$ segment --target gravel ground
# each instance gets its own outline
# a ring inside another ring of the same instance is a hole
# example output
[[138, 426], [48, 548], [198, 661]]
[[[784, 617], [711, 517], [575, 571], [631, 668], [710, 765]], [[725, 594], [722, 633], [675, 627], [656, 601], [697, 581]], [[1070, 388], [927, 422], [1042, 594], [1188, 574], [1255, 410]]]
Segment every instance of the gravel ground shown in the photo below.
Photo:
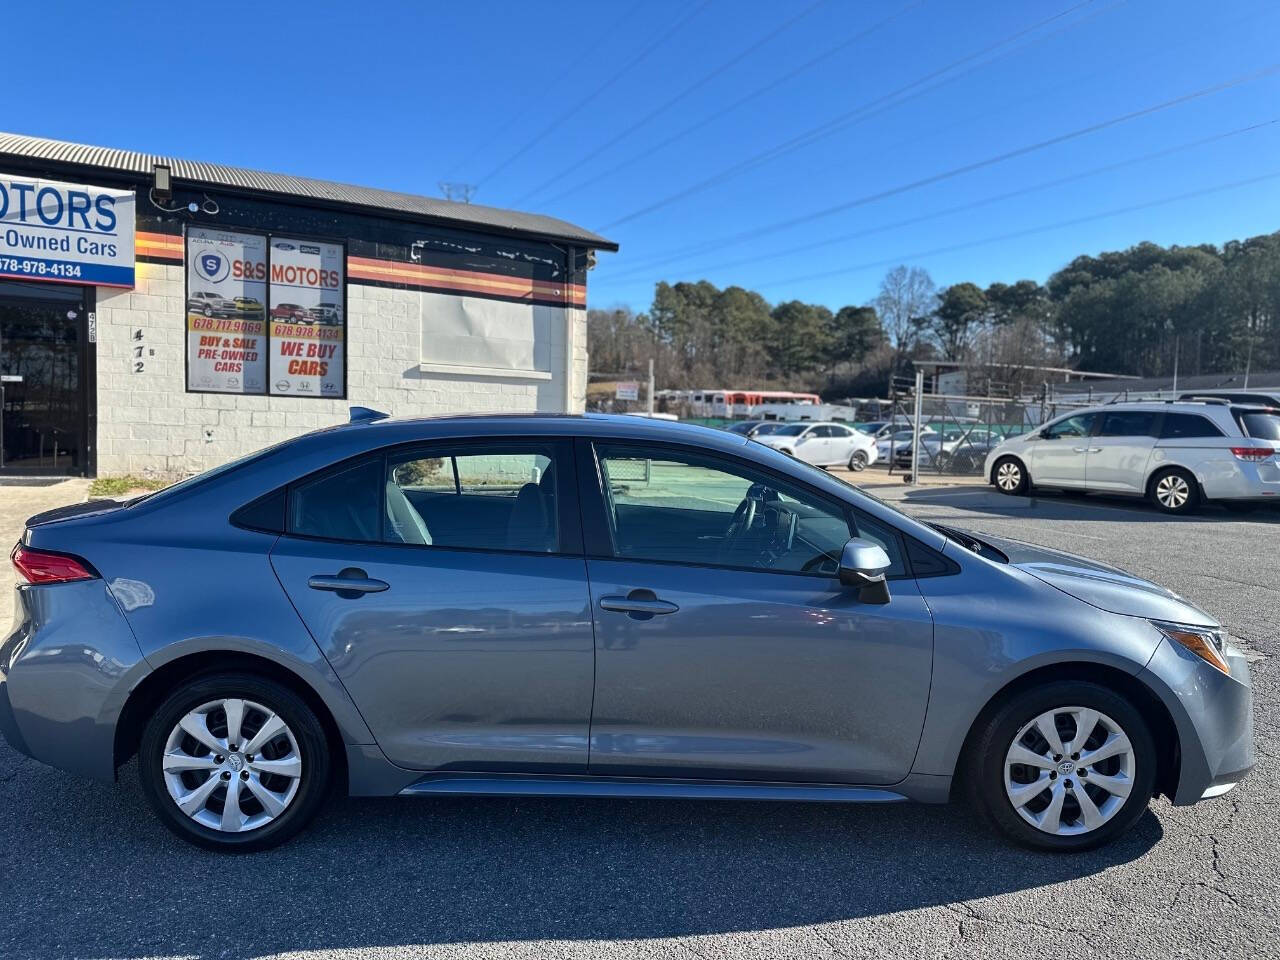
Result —
[[[1108, 849], [1070, 858], [1007, 848], [960, 807], [884, 806], [853, 807], [677, 801], [333, 800], [310, 829], [283, 849], [242, 858], [203, 853], [171, 837], [147, 812], [131, 765], [116, 786], [91, 783], [36, 764], [0, 745], [0, 957], [694, 957], [1151, 957], [1280, 956], [1276, 796], [1280, 769], [1277, 549], [1280, 544], [1280, 513], [1241, 518], [1214, 511], [1192, 519], [1167, 520], [1140, 504], [1079, 498], [1007, 499], [981, 488], [885, 486], [877, 490], [916, 515], [1088, 554], [1173, 586], [1221, 617], [1253, 657], [1259, 765], [1252, 778], [1228, 797], [1183, 809], [1157, 801], [1132, 834]], [[37, 492], [0, 489], [0, 540], [16, 537], [22, 515], [83, 492], [63, 487]]]

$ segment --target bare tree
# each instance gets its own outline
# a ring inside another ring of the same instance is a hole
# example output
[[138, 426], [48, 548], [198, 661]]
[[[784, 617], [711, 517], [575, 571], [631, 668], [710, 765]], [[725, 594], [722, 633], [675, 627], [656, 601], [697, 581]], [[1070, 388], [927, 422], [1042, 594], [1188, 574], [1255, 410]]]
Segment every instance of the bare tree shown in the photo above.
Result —
[[913, 349], [936, 304], [936, 287], [929, 273], [922, 268], [900, 265], [888, 271], [881, 283], [874, 305], [894, 350], [893, 368], [895, 373], [905, 356]]

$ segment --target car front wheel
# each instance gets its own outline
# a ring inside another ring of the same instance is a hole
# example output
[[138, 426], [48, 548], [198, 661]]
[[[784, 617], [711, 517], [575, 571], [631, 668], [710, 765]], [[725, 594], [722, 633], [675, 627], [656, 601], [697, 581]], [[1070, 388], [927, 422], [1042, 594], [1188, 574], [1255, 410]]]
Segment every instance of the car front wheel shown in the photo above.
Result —
[[1154, 792], [1156, 751], [1148, 726], [1140, 712], [1125, 698], [1107, 687], [1087, 681], [1058, 681], [1022, 691], [1002, 705], [979, 730], [971, 748], [966, 775], [971, 798], [1006, 837], [1024, 846], [1067, 853], [1100, 846], [1130, 829], [1146, 809]]
[[1005, 457], [996, 462], [993, 468], [993, 479], [998, 490], [1003, 493], [1011, 495], [1022, 495], [1028, 492], [1030, 483], [1025, 467], [1020, 460], [1014, 457]]
[[206, 848], [231, 851], [262, 850], [286, 841], [306, 825], [322, 803], [329, 781], [330, 757], [321, 723], [305, 702], [285, 686], [249, 674], [224, 674], [200, 678], [179, 688], [160, 705], [145, 727], [140, 747], [140, 774], [146, 798], [163, 823], [183, 839]]

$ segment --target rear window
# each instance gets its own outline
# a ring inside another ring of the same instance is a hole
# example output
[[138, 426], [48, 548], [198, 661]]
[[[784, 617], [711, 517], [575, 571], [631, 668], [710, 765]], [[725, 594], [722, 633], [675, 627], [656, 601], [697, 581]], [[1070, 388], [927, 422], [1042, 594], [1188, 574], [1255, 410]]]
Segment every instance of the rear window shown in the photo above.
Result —
[[1224, 435], [1220, 429], [1205, 417], [1193, 414], [1165, 413], [1161, 436], [1165, 439], [1201, 438], [1208, 437], [1220, 437]]
[[1245, 435], [1251, 438], [1275, 441], [1280, 441], [1280, 414], [1267, 412], [1241, 411], [1234, 411], [1235, 417]]

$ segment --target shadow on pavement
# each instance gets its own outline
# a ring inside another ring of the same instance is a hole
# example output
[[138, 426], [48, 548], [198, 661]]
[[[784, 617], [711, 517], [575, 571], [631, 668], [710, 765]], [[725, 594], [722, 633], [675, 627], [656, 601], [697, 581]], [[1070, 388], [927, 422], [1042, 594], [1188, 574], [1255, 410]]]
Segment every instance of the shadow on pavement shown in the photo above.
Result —
[[561, 801], [496, 799], [334, 800], [307, 832], [283, 848], [256, 855], [211, 854], [169, 836], [144, 806], [131, 763], [118, 787], [90, 784], [24, 762], [24, 798], [38, 791], [30, 806], [45, 813], [2, 827], [7, 859], [28, 866], [6, 893], [6, 922], [0, 940], [9, 956], [84, 955], [115, 957], [146, 955], [247, 958], [275, 952], [525, 940], [623, 940], [783, 928], [906, 911], [1069, 881], [1139, 858], [1163, 836], [1159, 820], [1149, 811], [1130, 834], [1107, 848], [1072, 857], [1039, 854], [1005, 845], [964, 807], [862, 806], [670, 801]]
[[[918, 505], [930, 505], [999, 516], [1056, 520], [1179, 523], [1280, 523], [1280, 510], [1271, 504], [1262, 504], [1250, 512], [1238, 513], [1210, 504], [1187, 516], [1171, 516], [1161, 513], [1148, 503], [1135, 497], [1113, 496], [1093, 493], [1057, 492], [1037, 492], [1031, 497], [1008, 496], [988, 487], [972, 486], [924, 486], [907, 489], [898, 496], [891, 492], [887, 499]], [[878, 496], [885, 496], [884, 490], [873, 490]]]

